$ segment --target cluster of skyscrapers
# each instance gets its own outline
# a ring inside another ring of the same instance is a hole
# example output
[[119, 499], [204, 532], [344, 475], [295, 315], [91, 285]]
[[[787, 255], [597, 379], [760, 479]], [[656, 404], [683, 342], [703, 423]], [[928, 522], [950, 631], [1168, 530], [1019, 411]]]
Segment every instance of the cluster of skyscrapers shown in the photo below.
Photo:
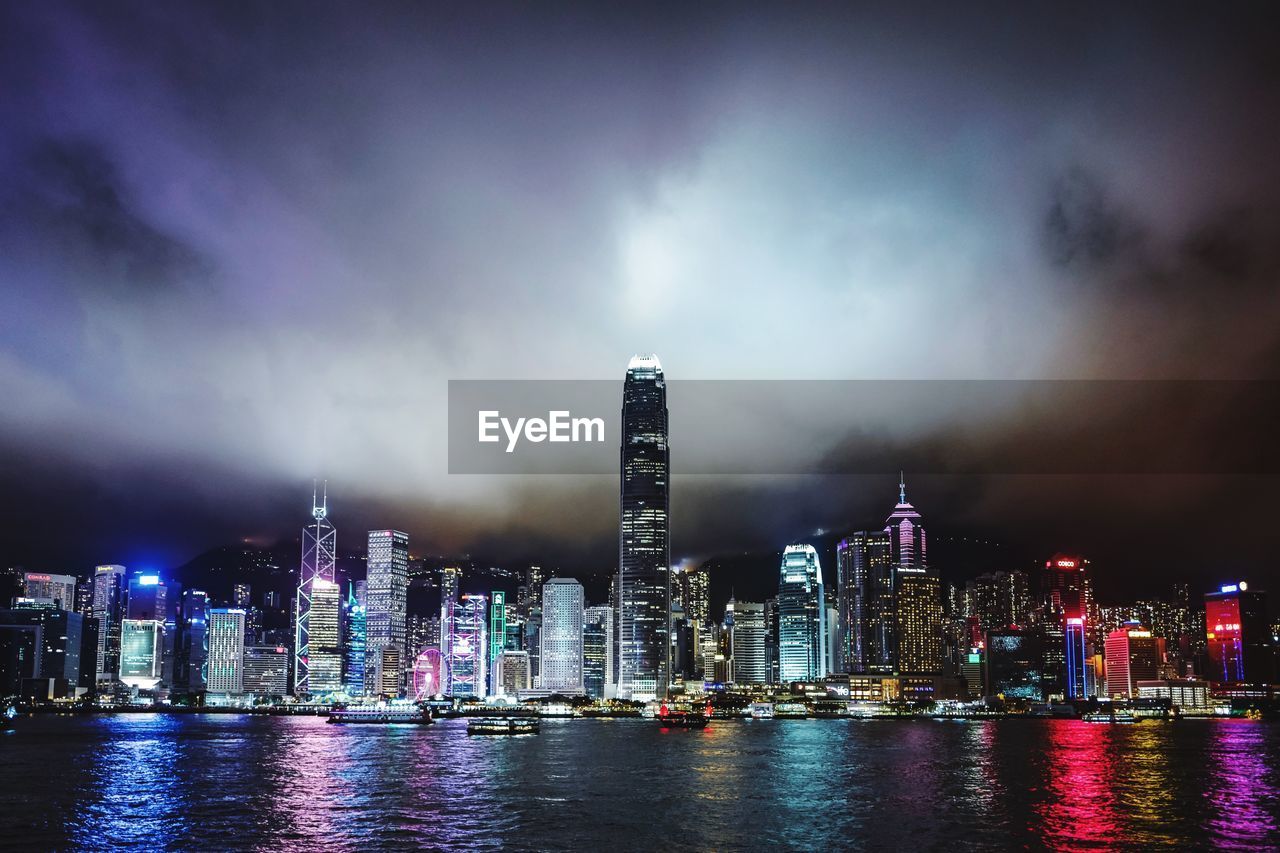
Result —
[[409, 610], [410, 538], [398, 529], [368, 531], [364, 579], [344, 581], [338, 573], [337, 531], [329, 519], [327, 489], [313, 494], [311, 519], [305, 527], [288, 631], [265, 629], [247, 584], [237, 584], [229, 601], [215, 602], [203, 591], [118, 565], [97, 566], [90, 580], [28, 571], [13, 606], [0, 611], [0, 693], [52, 699], [88, 694], [202, 695], [208, 703], [284, 697], [321, 702], [379, 698], [584, 696], [644, 702], [694, 687], [753, 693], [826, 690], [844, 698], [877, 701], [949, 698], [1037, 702], [1136, 697], [1145, 691], [1195, 691], [1201, 683], [1263, 691], [1275, 677], [1276, 626], [1268, 625], [1263, 594], [1238, 581], [1208, 595], [1201, 611], [1183, 585], [1173, 601], [1144, 601], [1128, 607], [1101, 607], [1094, 599], [1087, 559], [1059, 553], [1032, 572], [1010, 570], [987, 573], [961, 584], [946, 584], [930, 561], [924, 521], [899, 482], [898, 499], [883, 524], [847, 535], [834, 548], [834, 577], [824, 577], [822, 554], [814, 544], [792, 543], [780, 555], [776, 594], [760, 602], [730, 598], [721, 615], [712, 616], [710, 568], [670, 565], [670, 454], [665, 377], [656, 356], [635, 356], [628, 366], [623, 388], [618, 563], [606, 604], [589, 606], [580, 582], [528, 567], [513, 597], [500, 588], [484, 594], [463, 593], [462, 566], [445, 564], [439, 571], [439, 611]]

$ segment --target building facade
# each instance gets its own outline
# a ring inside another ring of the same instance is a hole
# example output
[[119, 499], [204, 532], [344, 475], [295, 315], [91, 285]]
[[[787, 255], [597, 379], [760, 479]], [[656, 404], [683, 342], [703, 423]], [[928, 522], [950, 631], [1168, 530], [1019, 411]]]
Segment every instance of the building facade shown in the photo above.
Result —
[[584, 693], [583, 667], [584, 589], [578, 581], [567, 578], [552, 578], [543, 585], [542, 597], [543, 607], [543, 623], [540, 637], [541, 689], [568, 694]]
[[619, 695], [623, 698], [644, 700], [667, 696], [670, 680], [670, 614], [671, 608], [669, 510], [670, 472], [665, 377], [656, 356], [636, 356], [629, 363], [624, 384], [622, 415], [620, 527], [620, 576]]
[[312, 692], [311, 675], [311, 617], [313, 585], [316, 580], [331, 584], [336, 582], [336, 530], [327, 517], [327, 483], [323, 495], [317, 500], [317, 493], [313, 490], [312, 520], [303, 530], [299, 580], [294, 607], [294, 692], [299, 695], [308, 695]]
[[368, 533], [366, 605], [366, 653], [365, 672], [367, 691], [372, 695], [397, 696], [403, 685], [401, 662], [407, 658], [408, 535], [397, 530], [376, 530]]
[[816, 680], [826, 675], [825, 664], [827, 657], [825, 642], [827, 637], [825, 597], [819, 558], [816, 549], [808, 544], [787, 545], [782, 557], [778, 595], [779, 676], [783, 683]]

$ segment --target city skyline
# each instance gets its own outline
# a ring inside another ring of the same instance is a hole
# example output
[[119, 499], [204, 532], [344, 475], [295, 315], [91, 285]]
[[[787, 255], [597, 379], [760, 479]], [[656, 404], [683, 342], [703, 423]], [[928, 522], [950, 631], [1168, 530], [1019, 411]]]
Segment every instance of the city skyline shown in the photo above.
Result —
[[[612, 485], [603, 478], [509, 479], [446, 474], [442, 403], [448, 378], [608, 378], [631, 352], [661, 352], [670, 377], [696, 379], [1274, 379], [1276, 167], [1268, 145], [1277, 108], [1264, 25], [1252, 7], [1202, 20], [1189, 9], [1165, 10], [1156, 29], [1140, 9], [1052, 10], [1007, 15], [1004, 27], [962, 10], [743, 10], [736, 16], [584, 13], [568, 31], [532, 17], [492, 29], [377, 6], [353, 30], [336, 10], [304, 15], [289, 5], [239, 13], [204, 4], [117, 14], [88, 3], [6, 6], [3, 107], [12, 118], [0, 133], [0, 316], [5, 318], [0, 388], [20, 405], [0, 412], [0, 451], [6, 458], [0, 557], [10, 564], [174, 564], [222, 543], [293, 535], [297, 490], [316, 476], [341, 485], [350, 529], [406, 529], [425, 551], [524, 563], [555, 552], [566, 565], [598, 565], [613, 548]], [[1070, 549], [1105, 558], [1137, 586], [1167, 573], [1274, 574], [1274, 540], [1259, 534], [1226, 553], [1192, 531], [1230, 505], [1240, 525], [1265, 531], [1276, 500], [1269, 476], [953, 476], [909, 469], [912, 487], [957, 534], [1002, 539], [1009, 549]], [[781, 546], [808, 530], [880, 513], [878, 479], [677, 479], [672, 537], [686, 558]], [[998, 412], [962, 436], [904, 410], [899, 430], [870, 438], [948, 455], [999, 438]], [[1271, 415], [1235, 419], [1236, 404], [1197, 412], [1196, 435], [1231, 436]], [[859, 436], [798, 417], [794, 440], [832, 449]], [[1228, 441], [1201, 440], [1186, 455], [1200, 471]], [[570, 522], [557, 508], [568, 501], [583, 508]], [[777, 344], [802, 329], [803, 346]]]

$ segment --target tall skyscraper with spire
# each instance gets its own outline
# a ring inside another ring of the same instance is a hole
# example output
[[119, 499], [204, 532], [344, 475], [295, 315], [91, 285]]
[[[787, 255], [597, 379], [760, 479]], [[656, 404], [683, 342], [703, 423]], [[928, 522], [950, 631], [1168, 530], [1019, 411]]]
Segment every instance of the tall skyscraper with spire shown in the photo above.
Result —
[[669, 520], [669, 490], [670, 476], [667, 411], [664, 374], [657, 356], [636, 356], [629, 362], [624, 385], [621, 440], [620, 557], [619, 695], [623, 698], [642, 700], [666, 696], [670, 681], [670, 636], [671, 602]]
[[938, 573], [927, 564], [926, 536], [921, 516], [905, 497], [905, 477], [900, 477], [899, 501], [886, 521], [885, 531], [889, 535], [894, 577], [895, 624], [897, 655], [895, 671], [907, 673], [933, 673], [941, 670], [943, 653], [941, 632], [943, 619], [941, 582]]
[[303, 530], [299, 583], [295, 604], [295, 653], [294, 692], [299, 695], [312, 693], [311, 674], [311, 617], [314, 582], [318, 580], [326, 584], [335, 584], [336, 544], [336, 530], [327, 518], [327, 480], [321, 493], [313, 486], [312, 521]]

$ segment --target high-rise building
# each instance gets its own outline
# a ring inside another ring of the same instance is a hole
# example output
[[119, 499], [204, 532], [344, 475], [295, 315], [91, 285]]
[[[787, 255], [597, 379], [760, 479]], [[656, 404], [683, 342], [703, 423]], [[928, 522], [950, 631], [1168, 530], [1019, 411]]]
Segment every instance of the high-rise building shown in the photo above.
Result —
[[1046, 639], [1045, 656], [1045, 672], [1047, 691], [1050, 695], [1060, 693], [1068, 700], [1085, 698], [1090, 691], [1087, 667], [1085, 575], [1088, 561], [1081, 557], [1059, 553], [1046, 562], [1041, 578], [1041, 598]]
[[441, 600], [442, 614], [446, 603], [455, 602], [459, 599], [462, 569], [458, 566], [442, 566], [441, 571]]
[[309, 694], [319, 696], [340, 692], [343, 688], [343, 671], [344, 653], [341, 630], [342, 598], [339, 583], [317, 578], [311, 582], [308, 678]]
[[844, 671], [856, 673], [889, 673], [894, 671], [898, 647], [894, 598], [895, 588], [889, 531], [859, 531], [837, 544], [837, 598], [840, 622], [838, 663]]
[[446, 602], [445, 624], [442, 628], [442, 652], [447, 680], [445, 694], [457, 697], [469, 696], [482, 697], [486, 694], [487, 633], [486, 628], [486, 600], [484, 596], [462, 595], [457, 602]]
[[24, 679], [55, 680], [60, 682], [54, 694], [74, 696], [78, 688], [89, 689], [92, 685], [91, 668], [81, 659], [82, 654], [96, 649], [84, 640], [83, 634], [87, 618], [59, 606], [60, 598], [55, 595], [19, 599], [12, 608], [0, 609], [0, 633], [6, 634], [21, 649], [25, 649], [30, 653], [13, 656], [0, 655], [0, 669], [7, 670], [0, 678], [0, 695], [18, 695]]
[[1274, 677], [1274, 658], [1266, 612], [1265, 593], [1250, 588], [1246, 581], [1221, 586], [1219, 591], [1205, 594], [1205, 634], [1207, 642], [1209, 664], [1208, 679], [1215, 682], [1264, 684], [1270, 683]]
[[[366, 624], [367, 636], [365, 674], [370, 694], [397, 696], [403, 684], [403, 675], [399, 665], [406, 659], [407, 633], [408, 535], [396, 530], [376, 530], [368, 533]], [[394, 648], [396, 655], [383, 654], [386, 648]]]
[[1161, 662], [1160, 646], [1162, 641], [1137, 622], [1131, 622], [1107, 634], [1105, 645], [1105, 696], [1129, 698], [1138, 695], [1137, 685], [1138, 681], [1154, 681], [1159, 678]]
[[499, 656], [497, 663], [499, 674], [496, 687], [498, 696], [515, 696], [521, 691], [530, 689], [531, 685], [529, 670], [529, 656], [527, 652], [514, 650], [505, 650]]
[[323, 495], [319, 501], [313, 488], [312, 521], [303, 530], [299, 583], [295, 599], [294, 692], [300, 696], [313, 693], [310, 678], [311, 660], [311, 606], [314, 581], [319, 580], [329, 583], [336, 583], [336, 530], [327, 518], [327, 482]]
[[244, 648], [242, 687], [244, 693], [265, 697], [284, 696], [288, 691], [289, 649], [284, 646], [252, 646]]
[[896, 580], [896, 615], [898, 642], [898, 671], [905, 673], [936, 673], [941, 671], [943, 656], [941, 631], [943, 620], [941, 585], [937, 572], [931, 568], [895, 566]]
[[964, 615], [977, 617], [980, 626], [983, 631], [1015, 627], [1026, 627], [1030, 626], [1031, 597], [1029, 579], [1024, 571], [999, 571], [982, 574], [966, 583]]
[[244, 631], [245, 611], [239, 608], [209, 608], [208, 613], [206, 681], [208, 692], [214, 694], [237, 695], [244, 693]]
[[76, 606], [76, 577], [69, 575], [29, 572], [23, 574], [23, 597], [42, 604], [52, 604], [62, 610], [74, 610]]
[[624, 385], [622, 415], [620, 530], [620, 657], [619, 694], [622, 698], [644, 700], [667, 696], [670, 679], [670, 575], [669, 498], [670, 476], [667, 411], [664, 373], [656, 356], [636, 356], [630, 360]]
[[358, 696], [365, 692], [366, 625], [366, 613], [364, 601], [365, 591], [365, 581], [350, 583], [345, 603], [344, 636], [344, 667], [343, 682], [345, 690], [349, 695]]
[[765, 607], [763, 603], [740, 601], [732, 599], [726, 604], [725, 625], [728, 637], [731, 682], [740, 685], [765, 684], [768, 678], [768, 665], [766, 641]]
[[893, 643], [897, 648], [890, 658], [893, 662], [893, 671], [908, 673], [935, 673], [941, 671], [943, 658], [942, 641], [943, 616], [941, 583], [937, 572], [929, 567], [927, 559], [927, 538], [921, 515], [906, 499], [904, 477], [900, 482], [899, 500], [886, 521], [885, 531], [889, 540], [889, 555], [893, 573]]
[[495, 590], [491, 592], [490, 607], [490, 619], [488, 639], [489, 643], [489, 662], [490, 678], [496, 682], [491, 687], [491, 692], [497, 693], [497, 686], [496, 681], [500, 674], [497, 664], [498, 655], [505, 650], [507, 638], [507, 607], [505, 591]]
[[781, 562], [778, 600], [780, 680], [784, 683], [815, 680], [825, 676], [826, 606], [819, 557], [812, 545], [797, 544], [786, 546]]
[[610, 689], [614, 683], [613, 658], [613, 641], [614, 609], [608, 606], [594, 606], [583, 609], [583, 683], [587, 695], [597, 699], [604, 698], [611, 693]]
[[93, 587], [94, 591], [92, 613], [98, 624], [98, 638], [96, 680], [101, 681], [110, 681], [116, 678], [119, 668], [121, 621], [124, 616], [125, 592], [125, 567], [121, 565], [100, 565], [95, 568]]
[[570, 578], [552, 578], [542, 586], [543, 621], [540, 639], [540, 687], [545, 690], [568, 694], [582, 693], [584, 689], [583, 680], [583, 630], [584, 590], [579, 582]]
[[162, 653], [163, 623], [152, 619], [126, 619], [121, 620], [119, 681], [129, 686], [147, 690], [155, 688], [162, 679]]
[[206, 685], [207, 626], [208, 596], [203, 590], [185, 589], [180, 596], [174, 646], [175, 652], [175, 661], [173, 686], [181, 692], [204, 692]]
[[1038, 630], [1016, 629], [1003, 629], [989, 632], [986, 639], [986, 692], [988, 696], [1036, 702], [1042, 701], [1046, 693], [1043, 678], [1044, 659], [1042, 634]]

